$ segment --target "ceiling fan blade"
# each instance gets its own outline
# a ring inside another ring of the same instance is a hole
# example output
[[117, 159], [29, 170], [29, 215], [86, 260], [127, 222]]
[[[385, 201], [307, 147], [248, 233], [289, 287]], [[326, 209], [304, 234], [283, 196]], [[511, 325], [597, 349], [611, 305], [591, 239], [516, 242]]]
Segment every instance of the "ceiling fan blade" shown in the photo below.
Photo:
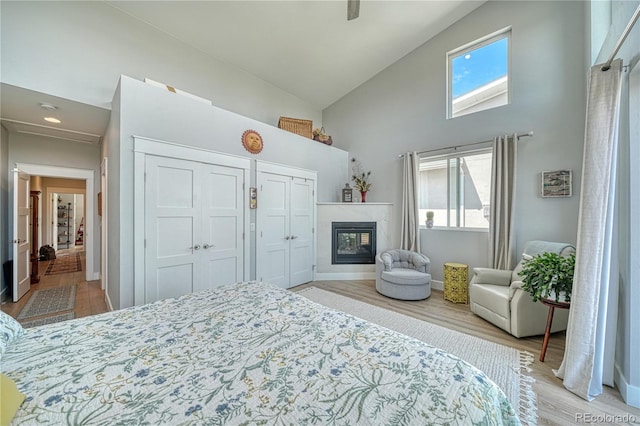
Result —
[[348, 7], [347, 5], [348, 10], [347, 19], [351, 20], [355, 19], [359, 17], [359, 14], [360, 0], [348, 0]]

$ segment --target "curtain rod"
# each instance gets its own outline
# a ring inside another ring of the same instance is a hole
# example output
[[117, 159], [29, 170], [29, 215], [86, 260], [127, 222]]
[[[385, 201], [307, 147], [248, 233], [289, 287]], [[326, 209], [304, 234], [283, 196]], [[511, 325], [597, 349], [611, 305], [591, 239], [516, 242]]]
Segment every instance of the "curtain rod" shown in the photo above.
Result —
[[[492, 139], [483, 141], [460, 145], [455, 146], [438, 148], [417, 152], [418, 155], [430, 152], [445, 150], [450, 149], [456, 150], [459, 148], [477, 145], [482, 144], [489, 143], [495, 141]], [[516, 135], [518, 139], [522, 137], [529, 137], [534, 135], [534, 131], [529, 131], [529, 132]], [[404, 154], [399, 154], [398, 157], [400, 158], [404, 156]]]
[[606, 63], [601, 67], [601, 71], [608, 71], [616, 55], [623, 44], [626, 38], [637, 21], [640, 16], [640, 6], [639, 4], [632, 17], [626, 27], [622, 33], [620, 38], [614, 48], [614, 49]]

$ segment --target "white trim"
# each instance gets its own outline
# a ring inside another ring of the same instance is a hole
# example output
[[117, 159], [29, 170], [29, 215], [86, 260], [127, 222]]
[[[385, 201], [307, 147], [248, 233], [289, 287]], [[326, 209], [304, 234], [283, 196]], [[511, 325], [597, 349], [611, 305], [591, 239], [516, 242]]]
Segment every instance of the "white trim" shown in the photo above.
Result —
[[108, 217], [107, 210], [108, 200], [108, 157], [103, 157], [101, 163], [101, 178], [100, 189], [102, 194], [101, 219], [101, 266], [100, 270], [101, 278], [101, 288], [105, 291], [105, 295], [108, 291], [108, 240], [109, 242], [108, 233]]
[[106, 300], [107, 307], [109, 311], [113, 311], [114, 309], [111, 301], [109, 297], [108, 293], [105, 292], [105, 302]]
[[244, 237], [244, 256], [243, 279], [248, 280], [250, 272], [250, 243], [249, 193], [251, 160], [247, 158], [180, 144], [138, 136], [133, 136], [134, 148], [134, 281], [134, 305], [140, 305], [145, 303], [145, 216], [145, 173], [146, 155], [151, 155], [178, 159], [235, 168], [243, 170], [244, 223], [243, 227]]
[[440, 281], [431, 279], [430, 284], [431, 282], [431, 287], [432, 289], [444, 291], [444, 285], [443, 281]]
[[260, 160], [256, 160], [256, 172], [264, 172], [281, 175], [287, 176], [291, 176], [304, 179], [309, 179], [317, 181], [317, 171], [299, 168], [282, 164], [268, 162]]
[[625, 377], [620, 369], [620, 367], [617, 363], [615, 366], [614, 379], [615, 384], [617, 385], [620, 393], [626, 404], [640, 409], [640, 387], [638, 386], [630, 385], [627, 381]]
[[176, 158], [204, 163], [212, 164], [237, 168], [250, 169], [250, 159], [248, 158], [214, 151], [201, 148], [137, 136], [133, 136], [134, 144], [134, 153], [142, 153], [165, 157]]
[[94, 208], [96, 196], [95, 193], [94, 180], [95, 171], [88, 169], [79, 169], [54, 166], [22, 163], [16, 163], [17, 168], [33, 176], [52, 177], [75, 179], [85, 180], [85, 193], [86, 197], [85, 204], [86, 213], [85, 230], [85, 251], [86, 255], [85, 262], [86, 268], [85, 279], [92, 282], [94, 275], [94, 239], [93, 235], [94, 229], [94, 217], [95, 213]]

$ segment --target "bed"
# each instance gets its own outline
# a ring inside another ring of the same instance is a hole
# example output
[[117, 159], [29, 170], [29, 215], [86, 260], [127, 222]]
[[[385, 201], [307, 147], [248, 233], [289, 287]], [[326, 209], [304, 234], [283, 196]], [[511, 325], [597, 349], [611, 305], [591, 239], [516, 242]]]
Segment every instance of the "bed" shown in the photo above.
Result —
[[501, 390], [479, 370], [452, 355], [419, 341], [341, 312], [329, 309], [292, 292], [259, 282], [246, 282], [108, 313], [28, 329], [9, 344], [2, 356], [1, 369], [27, 397], [17, 412], [12, 424], [90, 425], [139, 424], [234, 424], [323, 425], [327, 424], [424, 425], [430, 424], [479, 425], [520, 424], [515, 411]]

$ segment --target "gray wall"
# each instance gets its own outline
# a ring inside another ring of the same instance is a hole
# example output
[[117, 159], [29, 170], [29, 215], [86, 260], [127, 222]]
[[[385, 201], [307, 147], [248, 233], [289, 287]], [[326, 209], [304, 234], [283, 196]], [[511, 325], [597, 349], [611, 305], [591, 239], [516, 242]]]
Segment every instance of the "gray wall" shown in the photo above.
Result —
[[[640, 298], [640, 229], [637, 222], [640, 215], [640, 172], [637, 166], [640, 160], [640, 127], [637, 122], [640, 112], [640, 23], [637, 23], [617, 55], [629, 69], [622, 73], [622, 87], [618, 157], [618, 181], [616, 209], [618, 213], [617, 224], [619, 282], [618, 295], [618, 306], [615, 381], [625, 401], [631, 405], [640, 407], [640, 335], [640, 314], [636, 304]], [[599, 64], [606, 61], [640, 1], [627, 1], [593, 2], [591, 12], [591, 29], [598, 34], [592, 34], [592, 42], [599, 42], [591, 47], [591, 52], [599, 52], [592, 63]], [[602, 28], [608, 28], [605, 39], [600, 35]], [[603, 9], [607, 4], [610, 8], [609, 13]]]
[[279, 115], [312, 119], [317, 128], [321, 125], [321, 111], [302, 100], [242, 70], [207, 55], [135, 19], [104, 2], [90, 1], [17, 1], [13, 2], [1, 1], [0, 5], [1, 25], [0, 50], [2, 56], [0, 74], [3, 82], [17, 86], [109, 109], [120, 75], [125, 74], [141, 80], [147, 77], [211, 100], [215, 105], [276, 126]]
[[[115, 264], [109, 264], [109, 288], [119, 286], [119, 294], [108, 292], [115, 309], [133, 305], [133, 185], [134, 169], [133, 136], [139, 136], [232, 154], [317, 171], [317, 201], [338, 201], [341, 189], [347, 178], [348, 152], [328, 146], [226, 110], [201, 103], [122, 75], [120, 85], [119, 100], [120, 110], [119, 123], [112, 123], [114, 133], [109, 136], [107, 153], [119, 149], [119, 160], [113, 162], [109, 153], [109, 175], [119, 179], [114, 185], [119, 187], [118, 201], [114, 200], [115, 195], [110, 193], [109, 204], [116, 202], [110, 208], [117, 208], [119, 242], [117, 247], [112, 239], [109, 247], [119, 251], [119, 283], [114, 283], [112, 279], [118, 272]], [[260, 132], [264, 142], [264, 148], [260, 154], [253, 156], [248, 153], [241, 144], [242, 133], [249, 128]], [[251, 247], [255, 247], [255, 236], [251, 234], [249, 241]], [[254, 262], [251, 258], [251, 275], [255, 275]], [[255, 173], [252, 173], [252, 186], [255, 186]], [[119, 127], [119, 141], [115, 137], [115, 133]], [[110, 222], [110, 236], [114, 232]], [[255, 171], [255, 162], [251, 167]], [[255, 212], [251, 212], [253, 221]]]
[[[0, 267], [9, 259], [10, 255], [9, 251], [12, 249], [12, 245], [8, 242], [8, 223], [7, 219], [8, 201], [8, 149], [9, 144], [8, 139], [8, 133], [4, 126], [0, 126]], [[7, 287], [12, 283], [6, 283], [3, 269], [0, 269], [0, 302], [4, 301]]]
[[[486, 3], [322, 112], [323, 122], [343, 148], [362, 161], [364, 167], [372, 170], [373, 185], [367, 200], [394, 202], [394, 217], [400, 217], [402, 161], [396, 156], [410, 150], [418, 151], [488, 140], [499, 134], [534, 130], [534, 138], [523, 138], [519, 144], [516, 225], [517, 244], [519, 253], [528, 239], [543, 239], [576, 243], [578, 198], [544, 199], [540, 197], [540, 171], [570, 168], [574, 173], [574, 194], [579, 194], [583, 138], [585, 98], [585, 4], [581, 2], [518, 2], [487, 2]], [[446, 120], [446, 52], [510, 25], [512, 29], [511, 64], [512, 92], [510, 105]], [[432, 264], [434, 280], [442, 280], [442, 260], [463, 262], [472, 266], [486, 266], [487, 259], [484, 251], [461, 254], [457, 248], [446, 243], [453, 233], [460, 244], [470, 247], [487, 247], [488, 233], [461, 231], [437, 232], [421, 230], [422, 251], [438, 261]], [[398, 220], [395, 236], [398, 244], [400, 224]]]

